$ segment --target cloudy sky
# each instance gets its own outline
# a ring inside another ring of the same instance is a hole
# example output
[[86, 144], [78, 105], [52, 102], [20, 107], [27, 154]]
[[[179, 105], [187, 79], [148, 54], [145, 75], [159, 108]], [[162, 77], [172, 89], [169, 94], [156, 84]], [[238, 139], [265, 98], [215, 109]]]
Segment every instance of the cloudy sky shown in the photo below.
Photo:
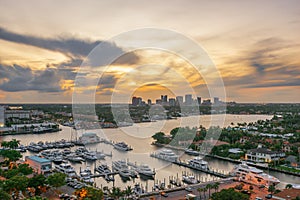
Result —
[[[97, 102], [128, 102], [131, 96], [137, 95], [154, 100], [163, 93], [173, 96], [190, 93], [207, 99], [212, 86], [208, 84], [207, 77], [214, 78], [219, 74], [223, 81], [227, 99], [239, 102], [300, 102], [300, 45], [300, 4], [299, 0], [271, 1], [254, 0], [250, 1], [200, 1], [196, 0], [184, 1], [147, 1], [141, 0], [123, 1], [119, 0], [107, 1], [28, 1], [0, 0], [0, 103], [31, 103], [62, 102], [71, 103], [74, 86], [78, 93], [89, 96], [92, 92]], [[149, 28], [170, 30], [180, 33], [196, 43], [206, 51], [207, 57], [200, 52], [193, 52], [176, 38], [172, 37], [167, 38], [154, 36], [150, 40], [160, 41], [167, 48], [163, 49], [141, 49], [129, 52], [134, 43], [147, 46], [147, 41], [135, 40], [140, 36], [132, 36], [117, 42], [109, 40], [131, 30]], [[123, 55], [108, 66], [104, 66], [102, 58], [107, 56], [111, 51]], [[96, 59], [97, 63], [90, 62], [91, 51], [100, 44], [106, 48]], [[173, 48], [178, 50], [178, 55], [167, 51]], [[188, 54], [195, 59], [191, 60], [183, 56]], [[211, 71], [215, 69], [211, 63], [215, 64], [217, 74]]]

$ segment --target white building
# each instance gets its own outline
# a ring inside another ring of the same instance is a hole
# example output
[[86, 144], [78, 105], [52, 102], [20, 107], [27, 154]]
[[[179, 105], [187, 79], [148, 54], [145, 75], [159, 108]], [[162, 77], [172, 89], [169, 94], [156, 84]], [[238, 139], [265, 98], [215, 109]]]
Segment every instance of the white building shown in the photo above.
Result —
[[26, 119], [30, 119], [31, 117], [31, 111], [23, 110], [5, 110], [5, 119], [12, 118]]
[[284, 152], [280, 152], [272, 151], [266, 148], [256, 148], [258, 149], [254, 149], [248, 150], [248, 151], [245, 156], [245, 158], [247, 161], [260, 162], [265, 162], [270, 163], [268, 162], [276, 161], [280, 160], [280, 159], [285, 157], [285, 153]]

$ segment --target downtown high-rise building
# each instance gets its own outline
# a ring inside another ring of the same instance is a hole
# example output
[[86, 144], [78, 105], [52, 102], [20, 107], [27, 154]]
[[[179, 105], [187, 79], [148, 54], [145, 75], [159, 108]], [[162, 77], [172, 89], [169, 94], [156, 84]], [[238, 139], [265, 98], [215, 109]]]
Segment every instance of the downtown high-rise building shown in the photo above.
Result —
[[181, 106], [182, 104], [183, 106], [183, 96], [176, 96], [176, 101], [177, 105]]
[[175, 98], [170, 98], [169, 101], [169, 106], [175, 106], [176, 105], [176, 101]]
[[185, 97], [185, 104], [188, 105], [192, 105], [193, 101], [192, 96], [191, 94], [186, 94]]
[[140, 97], [134, 97], [136, 96], [132, 97], [132, 104], [133, 106], [137, 106], [142, 104], [142, 98]]
[[201, 97], [197, 97], [197, 104], [200, 105], [201, 105], [202, 98]]

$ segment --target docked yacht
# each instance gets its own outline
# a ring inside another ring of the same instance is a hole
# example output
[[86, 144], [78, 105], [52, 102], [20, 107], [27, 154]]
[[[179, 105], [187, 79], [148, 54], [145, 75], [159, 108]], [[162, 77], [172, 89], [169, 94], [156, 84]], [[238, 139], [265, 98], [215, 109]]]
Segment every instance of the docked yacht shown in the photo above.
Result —
[[135, 178], [133, 177], [137, 177], [137, 173], [134, 169], [130, 168], [129, 167], [126, 162], [127, 161], [118, 160], [120, 161], [113, 161], [112, 163], [112, 167], [115, 171], [119, 172], [119, 173], [122, 177], [122, 174], [120, 174], [125, 172], [123, 171], [127, 172], [124, 175], [125, 178], [128, 174], [127, 173], [129, 173], [129, 176]]
[[108, 166], [109, 165], [103, 164], [102, 164], [98, 166], [95, 170], [101, 174], [104, 174], [102, 175], [106, 174], [110, 174], [111, 172], [111, 171]]
[[120, 169], [118, 172], [121, 177], [128, 179], [130, 179], [131, 175], [131, 173], [129, 169], [125, 168], [124, 169]]
[[188, 165], [194, 168], [206, 170], [208, 170], [208, 163], [205, 161], [200, 157], [194, 157], [194, 158], [188, 161]]
[[74, 176], [76, 176], [76, 173], [74, 168], [68, 163], [61, 163], [60, 165], [56, 165], [55, 168], [57, 171], [64, 173], [71, 177]]
[[118, 171], [122, 169], [127, 169], [128, 167], [128, 166], [125, 161], [120, 160], [118, 161], [113, 161], [112, 164], [112, 168], [116, 171]]
[[254, 167], [249, 166], [244, 162], [243, 162], [240, 164], [235, 166], [233, 170], [232, 169], [232, 174], [238, 178], [239, 180], [252, 183], [252, 184], [261, 185], [269, 185], [271, 184], [276, 185], [281, 182], [279, 180], [279, 179], [268, 174], [267, 174], [261, 170]]
[[100, 138], [95, 134], [97, 133], [83, 133], [81, 137], [80, 136], [78, 142], [84, 144], [84, 145], [89, 144], [100, 143]]
[[94, 182], [94, 181], [91, 177], [92, 174], [90, 169], [88, 166], [87, 168], [81, 171], [80, 172], [80, 177], [82, 181], [86, 183], [93, 184]]
[[196, 184], [200, 182], [194, 177], [196, 176], [190, 175], [183, 175], [182, 178], [183, 182], [187, 183], [188, 184]]
[[96, 153], [94, 152], [86, 152], [82, 154], [84, 155], [83, 156], [86, 160], [91, 161], [96, 161], [97, 159]]
[[71, 154], [67, 156], [67, 159], [72, 162], [76, 162], [80, 163], [84, 161], [85, 160], [81, 157], [75, 154]]
[[136, 168], [136, 171], [140, 174], [146, 176], [153, 177], [156, 173], [155, 171], [150, 169], [150, 167], [146, 164], [142, 164]]
[[178, 158], [178, 157], [172, 150], [168, 149], [164, 149], [160, 150], [155, 153], [151, 154], [151, 156], [156, 158], [172, 162], [175, 162]]
[[123, 151], [129, 151], [134, 149], [132, 148], [125, 143], [124, 142], [120, 142], [118, 143], [117, 143], [113, 145], [115, 149]]
[[186, 148], [188, 149], [185, 149], [185, 153], [189, 155], [198, 156], [201, 154], [199, 152], [194, 150], [190, 148]]

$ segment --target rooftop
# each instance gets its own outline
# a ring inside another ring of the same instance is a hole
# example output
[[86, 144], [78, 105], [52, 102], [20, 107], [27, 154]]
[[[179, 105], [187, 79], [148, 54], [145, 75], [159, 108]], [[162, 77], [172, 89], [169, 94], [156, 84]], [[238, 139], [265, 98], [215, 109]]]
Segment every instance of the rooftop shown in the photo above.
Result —
[[249, 150], [249, 153], [256, 153], [271, 154], [277, 154], [281, 152], [273, 151], [272, 151], [266, 148], [256, 148], [258, 149], [253, 149]]
[[27, 156], [26, 158], [37, 162], [41, 163], [52, 162], [50, 160], [36, 156]]
[[285, 189], [282, 191], [276, 194], [274, 194], [272, 199], [282, 199], [289, 200], [296, 199], [297, 195], [298, 196], [300, 197], [300, 189], [296, 189], [293, 188], [289, 189]]

